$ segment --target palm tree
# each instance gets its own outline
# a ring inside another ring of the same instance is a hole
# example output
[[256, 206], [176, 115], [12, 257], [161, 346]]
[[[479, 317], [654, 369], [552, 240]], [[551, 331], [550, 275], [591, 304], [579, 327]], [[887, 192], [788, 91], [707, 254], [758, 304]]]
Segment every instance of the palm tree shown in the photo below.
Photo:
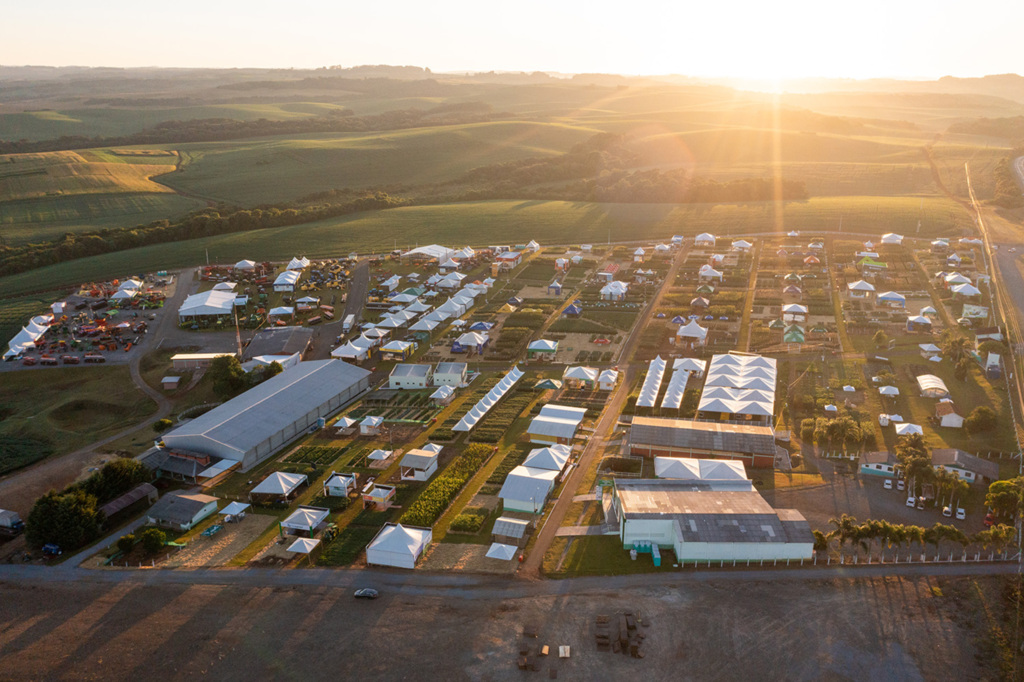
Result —
[[829, 520], [829, 524], [835, 527], [828, 535], [828, 539], [838, 538], [840, 555], [842, 555], [844, 546], [847, 540], [851, 539], [855, 536], [857, 528], [857, 521], [855, 517], [844, 513], [838, 519], [834, 517]]
[[968, 352], [972, 349], [972, 345], [969, 339], [958, 331], [953, 329], [947, 329], [943, 334], [941, 343], [941, 347], [945, 357], [949, 358], [955, 366], [962, 358], [966, 357]]
[[904, 526], [904, 536], [909, 549], [915, 542], [923, 546], [925, 542], [925, 529], [919, 526], [913, 525], [908, 526]]
[[959, 506], [959, 500], [968, 494], [970, 489], [970, 486], [968, 482], [956, 476], [951, 485], [951, 507], [954, 514]]

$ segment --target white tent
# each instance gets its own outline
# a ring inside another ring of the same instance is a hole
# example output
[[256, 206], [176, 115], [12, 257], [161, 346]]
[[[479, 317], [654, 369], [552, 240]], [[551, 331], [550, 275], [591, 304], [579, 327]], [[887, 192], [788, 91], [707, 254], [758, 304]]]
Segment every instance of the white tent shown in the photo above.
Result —
[[735, 460], [701, 459], [680, 457], [654, 457], [655, 478], [702, 481], [748, 481], [743, 463]]
[[280, 306], [271, 309], [268, 314], [268, 316], [292, 316], [294, 313], [294, 308], [286, 306]]
[[528, 351], [553, 352], [557, 351], [558, 342], [557, 341], [542, 339], [538, 339], [530, 343], [527, 348]]
[[291, 514], [279, 524], [283, 528], [312, 532], [322, 523], [326, 520], [330, 513], [328, 509], [312, 507], [300, 506]]
[[745, 240], [741, 239], [732, 242], [732, 249], [735, 250], [744, 251], [748, 250], [752, 248], [753, 244]]
[[882, 235], [881, 240], [881, 244], [898, 245], [902, 244], [904, 236], [894, 233], [887, 233]]
[[237, 501], [233, 501], [223, 508], [219, 513], [220, 515], [229, 516], [236, 516], [246, 511], [251, 506], [247, 503], [242, 503]]
[[385, 525], [366, 548], [366, 564], [413, 569], [422, 552], [432, 542], [432, 534], [430, 529], [413, 527], [390, 523]]
[[367, 454], [367, 459], [378, 461], [382, 461], [386, 460], [392, 456], [393, 451], [378, 449], [374, 449], [368, 456]]
[[485, 556], [488, 558], [503, 560], [507, 561], [515, 558], [518, 553], [518, 549], [515, 545], [511, 545], [494, 542], [492, 543]]
[[706, 339], [708, 330], [700, 326], [696, 320], [690, 320], [688, 323], [679, 327], [676, 333], [676, 337], [680, 339], [693, 339], [702, 344]]
[[567, 367], [563, 374], [563, 380], [573, 380], [591, 383], [592, 384], [597, 381], [599, 373], [598, 369], [582, 366]]
[[666, 367], [666, 361], [658, 356], [651, 361], [639, 396], [636, 403], [636, 407], [647, 407], [651, 408], [655, 407], [656, 399], [659, 393]]
[[178, 313], [180, 319], [192, 317], [229, 315], [233, 311], [235, 296], [234, 292], [215, 291], [211, 290], [205, 292], [188, 296], [179, 309]]
[[699, 279], [714, 279], [723, 280], [723, 273], [715, 269], [709, 264], [703, 264], [698, 272]]
[[571, 446], [562, 444], [554, 444], [547, 447], [531, 450], [527, 457], [523, 462], [522, 466], [530, 468], [554, 471], [562, 471], [567, 463], [571, 455]]
[[884, 396], [898, 396], [900, 393], [898, 388], [894, 386], [883, 386], [878, 389], [880, 394]]
[[232, 291], [236, 288], [237, 284], [233, 282], [220, 282], [214, 285], [213, 289], [217, 291]]
[[961, 284], [951, 287], [951, 291], [961, 296], [968, 297], [972, 297], [980, 295], [980, 290], [976, 287], [974, 285], [965, 283], [966, 284]]
[[970, 284], [972, 280], [960, 273], [955, 272], [953, 273], [944, 274], [944, 282], [950, 286], [962, 284]]
[[296, 270], [288, 270], [278, 275], [273, 284], [274, 290], [279, 292], [284, 291], [293, 291], [296, 284], [300, 278], [300, 272]]
[[138, 291], [130, 289], [126, 290], [122, 289], [123, 290], [119, 290], [110, 296], [110, 300], [114, 301], [121, 300], [128, 300], [134, 298]]
[[410, 331], [432, 332], [439, 324], [438, 322], [424, 318], [419, 320], [409, 327]]
[[905, 303], [906, 299], [903, 295], [893, 291], [887, 291], [877, 295], [877, 300], [881, 302], [888, 302]]
[[791, 303], [783, 306], [781, 311], [786, 314], [795, 314], [806, 315], [808, 312], [808, 307], [804, 305], [800, 304]]
[[624, 297], [628, 290], [628, 284], [625, 282], [616, 280], [608, 283], [601, 288], [600, 293], [603, 300], [618, 300]]
[[438, 400], [443, 402], [449, 400], [454, 395], [455, 389], [449, 385], [442, 385], [428, 397], [432, 400]]
[[119, 284], [119, 290], [133, 291], [137, 293], [143, 288], [143, 283], [138, 280], [134, 279], [128, 279]]
[[679, 408], [683, 399], [690, 374], [689, 371], [682, 369], [675, 369], [673, 373], [661, 403], [661, 408], [675, 409]]
[[923, 430], [921, 426], [910, 423], [898, 423], [895, 427], [895, 431], [898, 436], [911, 435], [917, 434], [918, 435], [923, 435]]
[[848, 284], [848, 289], [852, 292], [865, 293], [874, 292], [875, 288], [873, 285], [863, 280], [858, 280]]
[[304, 257], [293, 257], [286, 267], [287, 270], [292, 271], [302, 270], [309, 266], [310, 262], [308, 258]]
[[368, 356], [369, 351], [372, 346], [371, 340], [360, 337], [348, 342], [332, 351], [331, 356], [335, 358], [363, 360]]
[[693, 358], [678, 358], [673, 361], [673, 370], [683, 369], [694, 373], [698, 376], [702, 376], [706, 370], [706, 361], [700, 360]]
[[488, 341], [488, 336], [486, 333], [474, 332], [468, 332], [458, 336], [457, 343], [464, 347], [474, 347], [474, 348], [482, 346]]
[[415, 248], [402, 255], [407, 256], [424, 256], [428, 258], [436, 259], [440, 262], [451, 257], [455, 254], [455, 250], [435, 244], [431, 245]]
[[500, 382], [496, 385], [462, 417], [452, 430], [459, 432], [469, 432], [479, 421], [512, 387], [525, 373], [517, 367], [513, 367]]
[[922, 397], [933, 398], [943, 398], [949, 396], [949, 391], [943, 380], [937, 376], [929, 374], [926, 374], [917, 376], [917, 381]]
[[694, 242], [695, 246], [715, 246], [716, 242], [715, 236], [709, 233], [701, 233], [695, 237]]
[[285, 551], [302, 554], [309, 554], [321, 543], [320, 539], [302, 538], [297, 538]]
[[241, 270], [251, 270], [255, 269], [256, 265], [255, 261], [249, 260], [241, 260], [234, 265], [234, 269]]
[[282, 472], [275, 472], [265, 479], [251, 491], [252, 494], [287, 495], [297, 489], [300, 485], [308, 480], [306, 475]]
[[559, 472], [555, 471], [529, 468], [519, 464], [508, 474], [498, 496], [502, 501], [504, 511], [515, 511], [531, 513], [540, 513], [544, 508], [548, 495], [553, 488]]

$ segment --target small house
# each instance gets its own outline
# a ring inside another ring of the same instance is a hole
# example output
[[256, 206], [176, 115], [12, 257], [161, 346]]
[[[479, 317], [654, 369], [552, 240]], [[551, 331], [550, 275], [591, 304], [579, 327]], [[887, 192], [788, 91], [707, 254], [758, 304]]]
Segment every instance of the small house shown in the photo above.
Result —
[[558, 341], [539, 339], [530, 343], [527, 348], [527, 357], [530, 359], [544, 359], [549, 360], [553, 359], [558, 349]]
[[412, 389], [425, 389], [430, 385], [433, 374], [433, 367], [429, 364], [397, 364], [393, 368], [389, 378], [389, 388], [393, 390]]
[[369, 544], [366, 549], [366, 560], [368, 565], [387, 566], [402, 568], [413, 569], [424, 551], [432, 541], [432, 529], [407, 526], [401, 524], [387, 523], [378, 533]]
[[359, 431], [361, 436], [375, 436], [379, 435], [383, 424], [383, 417], [368, 415], [362, 419], [359, 425]]
[[538, 514], [542, 513], [548, 496], [553, 489], [559, 475], [558, 471], [528, 468], [520, 464], [509, 473], [498, 495], [502, 502], [503, 511], [508, 511]]
[[641, 263], [644, 262], [646, 254], [645, 250], [641, 247], [638, 247], [633, 254], [633, 261]]
[[181, 377], [175, 376], [166, 376], [161, 379], [161, 383], [163, 390], [172, 391], [176, 390], [179, 386], [180, 380]]
[[932, 464], [934, 468], [950, 471], [958, 475], [962, 479], [972, 483], [980, 483], [989, 484], [999, 478], [999, 467], [998, 463], [976, 457], [958, 449], [945, 448], [932, 450]]
[[579, 389], [584, 388], [592, 390], [597, 382], [599, 374], [598, 370], [594, 368], [581, 366], [567, 367], [563, 374], [563, 381], [571, 388]]
[[217, 508], [218, 498], [208, 495], [171, 492], [166, 494], [161, 498], [146, 512], [149, 523], [174, 530], [187, 531], [204, 519], [216, 512]]
[[958, 414], [952, 401], [948, 399], [943, 399], [936, 404], [935, 413], [935, 417], [939, 422], [940, 426], [948, 428], [962, 428], [964, 423], [964, 418]]
[[324, 481], [323, 488], [323, 493], [325, 496], [340, 497], [347, 497], [350, 492], [354, 492], [357, 486], [357, 474], [353, 473], [345, 473], [334, 472]]
[[598, 378], [598, 389], [601, 391], [613, 391], [619, 378], [619, 372], [611, 369], [607, 369], [602, 371]]
[[601, 288], [600, 293], [602, 300], [616, 301], [621, 300], [626, 296], [628, 289], [628, 283], [616, 280], [609, 282]]
[[427, 481], [437, 471], [438, 453], [419, 449], [414, 449], [406, 453], [400, 461], [400, 479], [408, 481]]
[[529, 537], [530, 521], [516, 518], [502, 516], [496, 520], [492, 529], [492, 541], [512, 545], [520, 548], [525, 547]]
[[709, 233], [701, 233], [694, 238], [694, 245], [697, 247], [714, 247], [716, 243], [716, 239], [715, 236]]
[[438, 364], [433, 374], [433, 386], [449, 386], [455, 388], [460, 387], [466, 384], [467, 376], [467, 364], [456, 362], [443, 362]]

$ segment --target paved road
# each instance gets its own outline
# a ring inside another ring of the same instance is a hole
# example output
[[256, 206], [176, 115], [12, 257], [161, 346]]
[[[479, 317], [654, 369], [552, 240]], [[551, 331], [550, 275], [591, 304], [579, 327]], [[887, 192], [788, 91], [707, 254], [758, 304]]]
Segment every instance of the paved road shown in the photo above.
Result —
[[358, 262], [352, 270], [344, 311], [331, 322], [320, 326], [315, 333], [313, 341], [313, 347], [307, 359], [312, 360], [329, 359], [334, 340], [343, 333], [343, 321], [350, 314], [354, 315], [357, 325], [362, 317], [362, 313], [369, 287], [369, 263], [365, 259]]
[[258, 569], [144, 570], [96, 570], [76, 569], [67, 562], [57, 567], [12, 564], [0, 566], [0, 583], [10, 585], [74, 582], [99, 584], [120, 583], [151, 585], [229, 585], [251, 587], [279, 587], [302, 586], [349, 587], [371, 586], [381, 588], [400, 589], [403, 594], [438, 594], [454, 598], [481, 599], [501, 599], [542, 595], [568, 595], [637, 587], [676, 587], [688, 582], [781, 580], [806, 582], [844, 578], [869, 578], [891, 576], [968, 576], [1007, 575], [1017, 573], [1017, 562], [970, 563], [954, 562], [817, 567], [737, 568], [690, 569], [669, 573], [577, 578], [540, 581], [520, 581], [508, 576], [484, 576], [459, 572], [431, 573], [416, 571], [361, 569], [296, 569], [282, 570]]
[[613, 431], [630, 392], [630, 388], [640, 368], [630, 364], [643, 330], [649, 322], [663, 294], [674, 284], [679, 268], [685, 260], [687, 250], [683, 249], [677, 254], [664, 280], [621, 348], [619, 358], [627, 363], [621, 367], [623, 378], [608, 402], [581, 456], [578, 464], [572, 471], [548, 518], [539, 532], [536, 542], [518, 575], [525, 578], [539, 578], [542, 561], [563, 522], [581, 481], [596, 458], [601, 452]]

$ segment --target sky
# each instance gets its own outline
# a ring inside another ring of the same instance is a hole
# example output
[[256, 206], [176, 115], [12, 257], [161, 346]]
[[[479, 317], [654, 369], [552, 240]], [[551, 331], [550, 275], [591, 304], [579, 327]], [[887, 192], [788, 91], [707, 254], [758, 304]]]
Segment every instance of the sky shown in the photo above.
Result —
[[1019, 48], [1020, 27], [1024, 25], [1024, 1], [982, 0], [971, 3], [938, 0], [788, 1], [692, 0], [619, 2], [564, 0], [519, 0], [515, 2], [394, 0], [388, 2], [225, 0], [179, 0], [167, 4], [121, 0], [24, 2], [4, 0], [0, 65], [33, 65], [317, 68], [330, 65], [392, 64], [424, 66], [436, 71], [536, 71], [662, 74], [770, 79], [822, 76], [843, 78], [973, 76], [1024, 71], [1024, 51]]

